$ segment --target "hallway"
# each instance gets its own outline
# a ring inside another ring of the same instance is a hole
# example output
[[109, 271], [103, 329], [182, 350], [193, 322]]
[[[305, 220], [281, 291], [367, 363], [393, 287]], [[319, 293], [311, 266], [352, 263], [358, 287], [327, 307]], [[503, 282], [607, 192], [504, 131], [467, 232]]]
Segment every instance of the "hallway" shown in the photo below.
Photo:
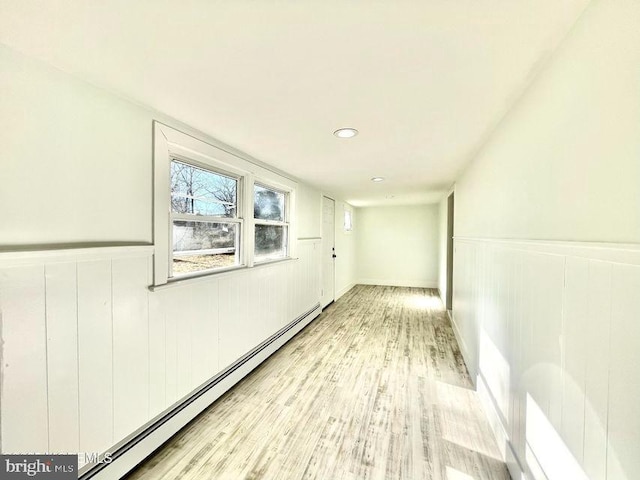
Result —
[[358, 285], [328, 308], [309, 326], [203, 413], [130, 475], [129, 480], [218, 479], [362, 479], [505, 480], [509, 477], [471, 384], [450, 324], [436, 290]]

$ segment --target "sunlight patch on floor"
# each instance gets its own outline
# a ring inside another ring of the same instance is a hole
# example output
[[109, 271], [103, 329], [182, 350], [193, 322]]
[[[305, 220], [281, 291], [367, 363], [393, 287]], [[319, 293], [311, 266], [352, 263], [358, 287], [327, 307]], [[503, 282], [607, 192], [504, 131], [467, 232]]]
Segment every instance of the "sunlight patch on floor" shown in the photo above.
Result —
[[[481, 411], [480, 404], [475, 391], [442, 382], [437, 382], [437, 390], [441, 405], [441, 411], [443, 416], [442, 433], [443, 439], [449, 442], [492, 459], [502, 462], [502, 457], [497, 445], [493, 448], [485, 440], [493, 436], [489, 425]], [[475, 405], [471, 410], [468, 405]]]
[[441, 299], [434, 295], [427, 296], [427, 295], [414, 294], [406, 297], [404, 301], [406, 307], [419, 310], [438, 310], [443, 309], [443, 305]]
[[456, 469], [448, 466], [447, 465], [446, 470], [447, 480], [477, 480], [476, 478], [471, 476]]

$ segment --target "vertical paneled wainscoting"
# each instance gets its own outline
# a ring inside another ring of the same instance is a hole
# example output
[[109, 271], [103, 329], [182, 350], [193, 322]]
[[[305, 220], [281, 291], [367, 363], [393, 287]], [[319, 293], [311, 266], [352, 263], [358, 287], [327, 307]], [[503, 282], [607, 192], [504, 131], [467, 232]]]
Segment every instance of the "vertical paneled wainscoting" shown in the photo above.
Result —
[[[118, 247], [32, 252], [0, 253], [1, 399], [1, 452], [79, 452], [82, 471], [99, 478], [118, 478], [272, 353], [319, 314], [320, 280], [320, 240], [299, 240], [296, 259], [174, 283], [151, 292], [153, 247]], [[98, 453], [118, 452], [110, 464], [92, 465]]]
[[472, 377], [477, 378], [477, 387], [514, 478], [561, 480], [634, 480], [640, 471], [640, 245], [630, 245], [491, 240], [459, 238], [455, 241], [454, 297], [453, 314], [454, 326]]

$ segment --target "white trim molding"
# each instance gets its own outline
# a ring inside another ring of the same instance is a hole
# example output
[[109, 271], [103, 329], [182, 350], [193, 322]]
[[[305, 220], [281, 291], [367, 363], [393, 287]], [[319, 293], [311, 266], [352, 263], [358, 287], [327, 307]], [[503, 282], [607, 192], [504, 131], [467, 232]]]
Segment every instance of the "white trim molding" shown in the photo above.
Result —
[[352, 283], [350, 284], [349, 284], [343, 288], [336, 292], [336, 296], [335, 301], [336, 301], [351, 290], [352, 288], [356, 286], [356, 283]]
[[289, 224], [288, 233], [288, 257], [295, 257], [297, 231], [296, 210], [296, 192], [298, 184], [289, 178], [240, 156], [229, 152], [159, 122], [154, 121], [154, 202], [153, 240], [155, 248], [153, 282], [154, 288], [163, 285], [170, 281], [179, 281], [180, 277], [170, 279], [169, 256], [172, 245], [170, 222], [171, 195], [170, 190], [170, 166], [172, 158], [188, 159], [196, 163], [241, 177], [243, 185], [239, 193], [239, 204], [242, 210], [238, 212], [237, 219], [243, 230], [240, 241], [240, 247], [243, 253], [241, 265], [236, 268], [253, 267], [254, 263], [253, 253], [254, 247], [253, 186], [256, 182], [285, 192], [288, 198], [287, 215]]
[[407, 279], [386, 279], [388, 278], [379, 279], [363, 278], [358, 281], [359, 284], [368, 285], [393, 286], [402, 287], [427, 288], [437, 288], [438, 284], [437, 280], [419, 279], [421, 280]]
[[20, 250], [0, 252], [0, 268], [5, 267], [64, 262], [85, 261], [111, 259], [112, 257], [125, 258], [145, 256], [151, 256], [155, 248], [151, 245], [118, 245], [116, 246], [84, 247], [73, 247], [58, 249]]

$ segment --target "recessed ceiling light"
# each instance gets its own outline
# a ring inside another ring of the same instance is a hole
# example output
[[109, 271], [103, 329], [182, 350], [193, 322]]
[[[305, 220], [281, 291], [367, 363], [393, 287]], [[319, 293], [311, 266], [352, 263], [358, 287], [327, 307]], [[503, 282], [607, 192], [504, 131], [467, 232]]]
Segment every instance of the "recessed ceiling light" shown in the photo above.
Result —
[[334, 135], [340, 138], [351, 138], [357, 135], [359, 131], [354, 128], [342, 128], [335, 131], [334, 130]]
[[374, 182], [380, 182], [384, 181], [384, 178], [382, 177], [375, 177], [371, 178], [371, 181]]

